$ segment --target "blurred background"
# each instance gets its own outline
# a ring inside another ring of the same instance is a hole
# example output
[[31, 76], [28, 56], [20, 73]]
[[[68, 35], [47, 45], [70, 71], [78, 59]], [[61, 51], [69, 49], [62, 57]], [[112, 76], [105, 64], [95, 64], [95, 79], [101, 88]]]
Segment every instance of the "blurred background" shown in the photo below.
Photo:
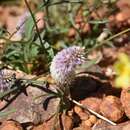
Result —
[[125, 45], [128, 45], [130, 38], [128, 33], [123, 34], [111, 40], [105, 40], [109, 37], [111, 37], [120, 32], [129, 28], [130, 24], [130, 1], [126, 0], [52, 0], [1, 0], [0, 3], [0, 50], [1, 66], [9, 66], [15, 69], [18, 69], [31, 74], [40, 74], [48, 71], [49, 66], [52, 59], [57, 52], [63, 48], [74, 45], [85, 46], [86, 51], [97, 49], [102, 52], [102, 58], [104, 55], [106, 56], [104, 49], [104, 44], [103, 46], [99, 44], [105, 41], [105, 48], [118, 48]]

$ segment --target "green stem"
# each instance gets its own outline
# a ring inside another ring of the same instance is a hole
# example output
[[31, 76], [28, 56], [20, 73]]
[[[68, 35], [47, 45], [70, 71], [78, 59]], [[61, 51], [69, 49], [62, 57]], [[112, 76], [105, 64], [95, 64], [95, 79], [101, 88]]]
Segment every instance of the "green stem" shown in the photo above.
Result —
[[24, 0], [27, 7], [29, 11], [34, 22], [34, 24], [36, 28], [36, 29], [40, 42], [44, 52], [46, 50], [43, 44], [42, 39], [40, 35], [39, 29], [38, 28], [37, 23], [34, 16], [32, 11], [27, 1], [28, 0]]
[[130, 31], [130, 28], [127, 29], [122, 31], [114, 35], [103, 41], [103, 42], [112, 40], [113, 39], [121, 35]]
[[0, 117], [6, 116], [12, 113], [16, 112], [16, 109], [11, 109], [13, 110], [10, 110], [6, 112], [0, 112]]
[[76, 28], [74, 18], [73, 20], [72, 10], [72, 6], [70, 2], [68, 5], [68, 6], [69, 20], [72, 26], [76, 31], [78, 35], [78, 37], [80, 40], [82, 44], [83, 45], [84, 45], [84, 41], [82, 37], [81, 38], [81, 34], [80, 30]]
[[[109, 41], [117, 37], [130, 31], [130, 28], [127, 29], [122, 31], [108, 38], [107, 39], [97, 43], [94, 47], [88, 50], [87, 49], [87, 54], [91, 52], [95, 49], [96, 49], [104, 44], [105, 44]], [[98, 45], [98, 43], [99, 43], [99, 44]]]

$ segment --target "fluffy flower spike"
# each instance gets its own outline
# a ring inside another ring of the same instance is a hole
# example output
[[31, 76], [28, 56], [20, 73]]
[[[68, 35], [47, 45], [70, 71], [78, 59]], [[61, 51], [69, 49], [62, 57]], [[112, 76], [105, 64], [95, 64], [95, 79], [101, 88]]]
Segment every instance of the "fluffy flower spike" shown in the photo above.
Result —
[[6, 69], [0, 69], [0, 92], [4, 92], [10, 89], [14, 83], [16, 79], [16, 77], [14, 73], [12, 73]]
[[62, 84], [69, 84], [74, 80], [75, 76], [75, 70], [76, 66], [82, 64], [85, 60], [85, 55], [84, 48], [82, 48], [78, 46], [73, 46], [68, 48], [61, 50], [63, 51], [58, 52], [56, 56], [53, 58], [50, 68], [51, 75], [52, 77], [57, 83]]

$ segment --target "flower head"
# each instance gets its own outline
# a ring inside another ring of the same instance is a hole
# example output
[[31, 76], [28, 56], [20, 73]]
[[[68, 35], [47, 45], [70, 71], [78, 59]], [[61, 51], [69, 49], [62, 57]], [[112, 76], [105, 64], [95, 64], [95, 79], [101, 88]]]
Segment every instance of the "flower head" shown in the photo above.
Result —
[[10, 89], [14, 83], [16, 78], [14, 73], [10, 73], [9, 71], [5, 69], [1, 69], [0, 72], [0, 92], [4, 92]]
[[75, 76], [75, 70], [76, 66], [82, 64], [85, 60], [85, 56], [84, 49], [78, 46], [73, 46], [68, 48], [61, 50], [63, 51], [58, 52], [56, 56], [53, 58], [50, 68], [51, 75], [54, 80], [58, 83], [63, 84], [69, 84], [74, 80]]
[[18, 30], [15, 35], [20, 38], [22, 38], [22, 37], [25, 32], [25, 24], [27, 20], [30, 16], [30, 15], [29, 11], [26, 11], [19, 19], [17, 25]]
[[121, 87], [125, 88], [130, 86], [130, 60], [128, 56], [126, 54], [122, 53], [118, 56], [118, 60], [115, 64], [114, 67], [117, 74], [117, 76], [115, 80], [115, 84], [117, 87]]

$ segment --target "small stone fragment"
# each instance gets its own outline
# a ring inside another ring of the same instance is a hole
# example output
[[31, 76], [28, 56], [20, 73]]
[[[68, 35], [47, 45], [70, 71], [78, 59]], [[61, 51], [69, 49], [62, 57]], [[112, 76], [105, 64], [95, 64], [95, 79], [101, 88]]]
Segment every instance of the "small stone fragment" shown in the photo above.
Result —
[[66, 115], [62, 115], [62, 122], [65, 130], [71, 130], [73, 126], [73, 122], [72, 117], [70, 117]]
[[89, 116], [89, 114], [83, 111], [82, 111], [78, 113], [77, 113], [82, 121], [88, 120]]
[[76, 105], [75, 107], [74, 105], [74, 110], [76, 114], [77, 112], [77, 114], [82, 111], [82, 107], [81, 109], [80, 107]]
[[87, 121], [83, 121], [82, 124], [84, 124], [86, 126], [91, 127], [93, 125], [91, 121], [89, 120], [85, 120]]
[[94, 115], [90, 115], [89, 119], [92, 124], [95, 124], [97, 120], [97, 119]]

